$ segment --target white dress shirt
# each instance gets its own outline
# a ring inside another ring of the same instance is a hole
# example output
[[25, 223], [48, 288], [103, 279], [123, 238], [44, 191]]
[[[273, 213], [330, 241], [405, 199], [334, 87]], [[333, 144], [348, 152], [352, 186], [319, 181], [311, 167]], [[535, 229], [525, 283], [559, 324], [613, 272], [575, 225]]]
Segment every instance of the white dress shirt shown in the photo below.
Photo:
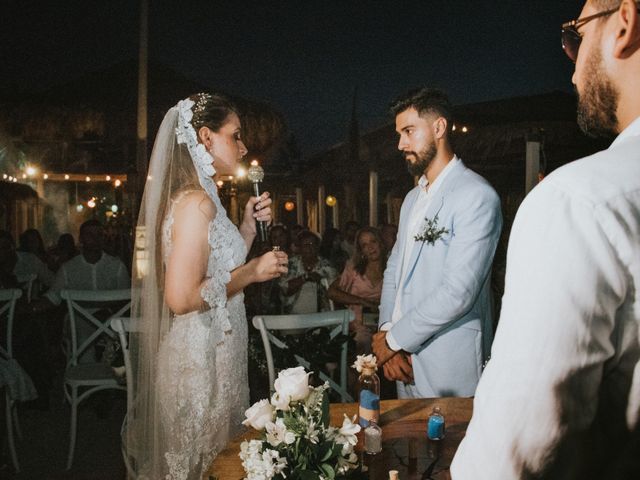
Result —
[[58, 271], [53, 284], [45, 296], [55, 305], [59, 305], [61, 301], [60, 292], [64, 289], [87, 290], [106, 290], [125, 289], [130, 287], [130, 277], [126, 268], [121, 260], [103, 252], [102, 257], [94, 264], [88, 263], [81, 253], [63, 264]]
[[603, 478], [610, 465], [622, 461], [619, 456], [630, 452], [629, 434], [638, 424], [640, 413], [640, 345], [639, 341], [640, 307], [640, 121], [639, 117], [620, 134], [609, 149], [560, 168], [540, 183], [527, 197], [518, 211], [510, 236], [502, 311], [492, 351], [492, 357], [480, 380], [475, 398], [472, 421], [452, 463], [451, 471], [453, 480], [505, 480], [525, 478], [568, 479]]
[[[392, 316], [392, 321], [381, 326], [380, 330], [384, 331], [388, 331], [394, 323], [398, 321], [402, 316], [401, 302], [399, 300], [402, 296], [404, 292], [404, 279], [408, 268], [412, 250], [416, 243], [415, 236], [421, 233], [425, 226], [425, 216], [427, 211], [444, 180], [455, 164], [461, 161], [455, 154], [453, 157], [430, 186], [426, 176], [422, 175], [418, 182], [420, 189], [419, 195], [412, 207], [407, 227], [408, 231], [403, 247], [399, 287], [396, 294], [396, 299]], [[386, 340], [390, 348], [396, 351], [401, 350], [401, 348], [390, 332], [386, 335]]]

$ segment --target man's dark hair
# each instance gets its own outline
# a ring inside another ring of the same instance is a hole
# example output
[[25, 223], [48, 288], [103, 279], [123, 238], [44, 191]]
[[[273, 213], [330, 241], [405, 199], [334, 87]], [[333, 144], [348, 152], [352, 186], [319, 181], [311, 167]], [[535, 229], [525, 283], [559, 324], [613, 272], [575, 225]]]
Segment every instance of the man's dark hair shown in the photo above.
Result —
[[420, 116], [424, 116], [428, 114], [435, 114], [446, 119], [448, 127], [447, 129], [449, 133], [453, 125], [453, 108], [447, 95], [444, 91], [436, 88], [423, 87], [411, 90], [400, 96], [393, 102], [390, 108], [390, 112], [394, 117], [403, 112], [411, 108], [417, 110]]
[[87, 228], [94, 227], [103, 227], [103, 224], [99, 221], [95, 219], [90, 219], [81, 224], [79, 231], [81, 235], [83, 231]]

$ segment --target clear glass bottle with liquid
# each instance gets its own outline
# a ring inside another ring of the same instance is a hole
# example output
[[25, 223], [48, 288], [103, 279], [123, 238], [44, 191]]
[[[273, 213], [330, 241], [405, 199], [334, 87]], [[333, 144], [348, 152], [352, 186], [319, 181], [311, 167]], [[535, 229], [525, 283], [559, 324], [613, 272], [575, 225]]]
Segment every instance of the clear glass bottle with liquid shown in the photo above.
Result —
[[435, 406], [432, 411], [432, 412], [427, 421], [427, 437], [431, 440], [440, 440], [444, 438], [445, 434], [445, 420], [443, 415], [442, 415], [440, 407]]
[[364, 449], [367, 454], [374, 455], [379, 454], [382, 450], [382, 430], [375, 421], [371, 420], [368, 425], [368, 426], [364, 428]]
[[380, 415], [380, 380], [373, 368], [363, 368], [359, 380], [358, 390], [359, 400], [359, 424], [364, 430], [372, 421], [378, 423]]

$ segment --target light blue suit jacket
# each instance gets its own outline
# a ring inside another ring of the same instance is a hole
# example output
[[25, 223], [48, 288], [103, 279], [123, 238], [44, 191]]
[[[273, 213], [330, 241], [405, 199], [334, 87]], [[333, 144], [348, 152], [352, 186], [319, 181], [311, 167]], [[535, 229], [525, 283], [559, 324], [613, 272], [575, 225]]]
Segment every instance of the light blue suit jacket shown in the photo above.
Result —
[[407, 269], [401, 279], [402, 251], [407, 235], [414, 235], [407, 231], [408, 218], [421, 187], [416, 187], [407, 194], [401, 209], [398, 238], [388, 261], [384, 276], [380, 310], [380, 326], [391, 321], [400, 281], [404, 283], [403, 295], [400, 299], [403, 315], [391, 328], [392, 336], [403, 350], [412, 353], [415, 384], [422, 397], [457, 396], [473, 396], [480, 376], [483, 361], [489, 354], [493, 336], [490, 285], [491, 266], [502, 226], [502, 220], [499, 197], [485, 179], [458, 162], [447, 174], [427, 210], [426, 217], [432, 219], [438, 215], [438, 228], [444, 227], [449, 231], [432, 244], [414, 240]]

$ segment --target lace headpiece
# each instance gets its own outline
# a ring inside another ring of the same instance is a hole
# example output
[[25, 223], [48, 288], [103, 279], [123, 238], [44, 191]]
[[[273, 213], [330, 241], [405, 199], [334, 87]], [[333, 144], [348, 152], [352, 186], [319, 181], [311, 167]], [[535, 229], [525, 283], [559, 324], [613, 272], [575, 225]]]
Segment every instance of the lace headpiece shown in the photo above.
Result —
[[178, 114], [178, 125], [176, 129], [177, 143], [186, 145], [191, 157], [198, 176], [199, 182], [208, 195], [213, 199], [217, 196], [217, 188], [215, 183], [212, 178], [216, 171], [213, 166], [214, 158], [206, 149], [204, 145], [198, 141], [196, 132], [192, 124], [194, 113], [201, 114], [206, 107], [206, 103], [212, 96], [208, 94], [198, 94], [197, 103], [189, 99], [182, 100], [177, 104]]

